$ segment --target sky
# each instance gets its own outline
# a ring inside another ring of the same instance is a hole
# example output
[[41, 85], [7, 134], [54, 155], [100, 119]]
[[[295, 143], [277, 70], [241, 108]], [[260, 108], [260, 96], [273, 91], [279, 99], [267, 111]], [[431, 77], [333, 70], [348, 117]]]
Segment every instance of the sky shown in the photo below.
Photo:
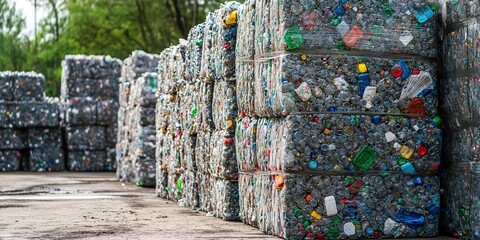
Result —
[[[23, 33], [29, 36], [33, 36], [34, 34], [35, 20], [33, 1], [35, 0], [11, 0], [9, 1], [15, 3], [18, 10], [25, 17], [26, 21], [26, 29]], [[46, 11], [38, 7], [37, 12], [37, 22], [39, 22], [42, 18], [46, 17], [47, 13]]]

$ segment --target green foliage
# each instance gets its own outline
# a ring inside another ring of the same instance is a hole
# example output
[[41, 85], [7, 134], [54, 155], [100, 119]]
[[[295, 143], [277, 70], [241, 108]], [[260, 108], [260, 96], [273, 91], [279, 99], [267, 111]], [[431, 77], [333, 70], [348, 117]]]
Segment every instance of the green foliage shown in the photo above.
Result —
[[190, 29], [195, 25], [204, 21], [207, 12], [215, 10], [224, 0], [211, 1], [191, 0], [37, 0], [37, 6], [48, 11], [48, 17], [39, 23], [39, 30], [33, 41], [19, 35], [25, 25], [25, 19], [18, 14], [14, 5], [9, 6], [8, 0], [0, 0], [0, 70], [32, 70], [44, 74], [47, 80], [46, 92], [50, 96], [58, 96], [60, 88], [61, 62], [66, 54], [90, 54], [109, 55], [122, 59], [126, 58], [133, 50], [139, 49], [153, 53], [160, 53], [164, 48], [177, 43], [179, 38], [186, 38]]

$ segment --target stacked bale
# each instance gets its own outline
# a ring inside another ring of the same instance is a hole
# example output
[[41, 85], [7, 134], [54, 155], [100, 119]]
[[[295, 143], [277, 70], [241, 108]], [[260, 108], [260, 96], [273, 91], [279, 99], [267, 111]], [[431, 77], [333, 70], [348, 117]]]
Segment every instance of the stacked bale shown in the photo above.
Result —
[[157, 74], [153, 73], [157, 68], [160, 57], [159, 55], [149, 54], [138, 50], [133, 52], [123, 63], [123, 67], [121, 76], [119, 80], [120, 84], [120, 93], [119, 97], [120, 107], [118, 111], [118, 127], [116, 151], [117, 157], [117, 176], [120, 180], [134, 182], [140, 186], [155, 186], [155, 176], [156, 172], [155, 155], [155, 112], [157, 85]]
[[445, 33], [443, 46], [444, 76], [443, 89], [444, 111], [446, 127], [445, 152], [445, 173], [444, 184], [445, 192], [443, 202], [443, 228], [446, 235], [467, 239], [480, 239], [479, 183], [480, 177], [480, 125], [478, 121], [480, 114], [480, 97], [479, 72], [480, 66], [477, 54], [479, 48], [478, 43], [480, 35], [480, 28], [477, 22], [479, 15], [478, 10], [480, 6], [479, 1], [445, 1]]
[[[435, 174], [440, 163], [441, 143], [440, 119], [437, 112], [437, 67], [432, 58], [436, 57], [437, 10], [439, 5], [434, 1], [411, 1], [407, 4], [395, 4], [383, 1], [356, 2], [352, 1], [277, 1], [257, 0], [255, 8], [247, 0], [244, 16], [255, 15], [255, 69], [250, 71], [244, 58], [237, 58], [237, 84], [242, 118], [237, 123], [236, 141], [238, 166], [240, 170], [241, 216], [245, 223], [258, 226], [264, 232], [289, 239], [328, 238], [432, 237], [438, 234], [439, 196], [439, 179]], [[239, 42], [249, 42], [250, 34], [247, 29], [239, 35]], [[251, 20], [238, 23], [249, 25]]]
[[65, 166], [62, 143], [60, 124], [60, 110], [58, 100], [45, 98], [45, 79], [43, 75], [32, 72], [8, 72], [0, 72], [0, 171], [16, 171], [20, 169], [34, 171], [61, 171], [65, 170]]
[[106, 56], [67, 55], [62, 63], [63, 69], [62, 75], [61, 96], [63, 104], [65, 104], [65, 121], [64, 125], [66, 134], [67, 156], [67, 169], [71, 171], [115, 171], [116, 167], [115, 147], [117, 138], [116, 134], [117, 130], [117, 114], [119, 106], [118, 100], [119, 94], [118, 78], [120, 77], [122, 64], [120, 60]]

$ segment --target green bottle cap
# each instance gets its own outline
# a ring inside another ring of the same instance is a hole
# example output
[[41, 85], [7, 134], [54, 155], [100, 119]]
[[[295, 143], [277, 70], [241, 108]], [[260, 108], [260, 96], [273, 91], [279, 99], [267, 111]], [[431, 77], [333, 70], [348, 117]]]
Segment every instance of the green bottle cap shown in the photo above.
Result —
[[406, 163], [406, 159], [403, 157], [398, 157], [397, 159], [397, 163], [400, 165], [404, 165]]

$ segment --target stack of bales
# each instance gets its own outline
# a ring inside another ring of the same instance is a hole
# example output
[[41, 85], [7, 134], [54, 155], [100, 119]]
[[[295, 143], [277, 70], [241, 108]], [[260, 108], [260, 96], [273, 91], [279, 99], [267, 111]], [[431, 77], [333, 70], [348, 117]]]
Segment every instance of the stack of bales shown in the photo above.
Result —
[[448, 235], [465, 239], [480, 239], [480, 163], [480, 124], [478, 120], [480, 116], [480, 62], [477, 55], [479, 48], [478, 41], [480, 37], [480, 26], [477, 22], [479, 15], [480, 1], [445, 1], [444, 9], [446, 9], [444, 18], [446, 25], [443, 47], [444, 74], [443, 91], [446, 128], [445, 151], [445, 177], [444, 181], [445, 197], [442, 202], [443, 206], [443, 228]]
[[65, 120], [64, 125], [66, 134], [67, 156], [67, 169], [71, 171], [115, 171], [116, 165], [115, 149], [117, 137], [117, 114], [119, 106], [118, 100], [119, 90], [118, 79], [121, 73], [122, 62], [120, 60], [106, 56], [67, 55], [62, 63], [63, 67], [62, 77], [61, 96], [63, 104], [65, 104]]
[[156, 70], [159, 60], [159, 55], [148, 54], [142, 51], [135, 51], [125, 60], [120, 81], [120, 93], [119, 97], [120, 107], [118, 113], [118, 127], [116, 153], [117, 151], [117, 174], [120, 180], [125, 181], [131, 181], [136, 183], [140, 186], [155, 186], [155, 177], [156, 171], [155, 166], [155, 112], [157, 85], [157, 74], [152, 72]]
[[227, 220], [239, 220], [238, 191], [238, 169], [236, 164], [235, 145], [234, 138], [237, 113], [235, 67], [235, 62], [237, 30], [237, 17], [240, 4], [236, 2], [229, 2], [224, 4], [212, 14], [208, 15], [206, 21], [203, 45], [202, 80], [206, 85], [204, 94], [209, 97], [203, 102], [212, 106], [205, 106], [208, 110], [203, 112], [202, 132], [197, 138], [197, 161], [200, 190], [200, 202], [201, 210], [209, 212], [215, 216]]
[[180, 100], [180, 91], [185, 85], [184, 75], [185, 59], [185, 51], [186, 45], [182, 42], [181, 44], [165, 49], [160, 55], [160, 62], [158, 68], [158, 77], [159, 87], [157, 91], [156, 122], [157, 141], [156, 145], [157, 173], [157, 194], [162, 197], [177, 201], [183, 198], [183, 181], [185, 169], [183, 159], [183, 127], [181, 123]]
[[[289, 239], [328, 238], [432, 237], [438, 234], [439, 194], [439, 180], [435, 173], [440, 163], [441, 141], [440, 119], [437, 115], [437, 68], [435, 63], [438, 4], [434, 1], [411, 1], [407, 4], [381, 1], [302, 1], [298, 0], [278, 1], [256, 0], [255, 10], [247, 0], [244, 16], [255, 16], [255, 55], [254, 84], [245, 58], [237, 58], [237, 87], [242, 96], [239, 100], [241, 118], [237, 123], [236, 141], [238, 165], [240, 169], [241, 215], [245, 223], [258, 226], [262, 231]], [[238, 37], [251, 38], [251, 30], [243, 30]], [[245, 19], [246, 28], [251, 28], [251, 19]], [[255, 102], [251, 104], [252, 86]], [[249, 42], [247, 38], [238, 41]]]
[[43, 75], [32, 72], [0, 72], [0, 171], [16, 171], [20, 169], [34, 171], [65, 171], [64, 153], [63, 153], [60, 123], [59, 100], [45, 98], [45, 80]]

